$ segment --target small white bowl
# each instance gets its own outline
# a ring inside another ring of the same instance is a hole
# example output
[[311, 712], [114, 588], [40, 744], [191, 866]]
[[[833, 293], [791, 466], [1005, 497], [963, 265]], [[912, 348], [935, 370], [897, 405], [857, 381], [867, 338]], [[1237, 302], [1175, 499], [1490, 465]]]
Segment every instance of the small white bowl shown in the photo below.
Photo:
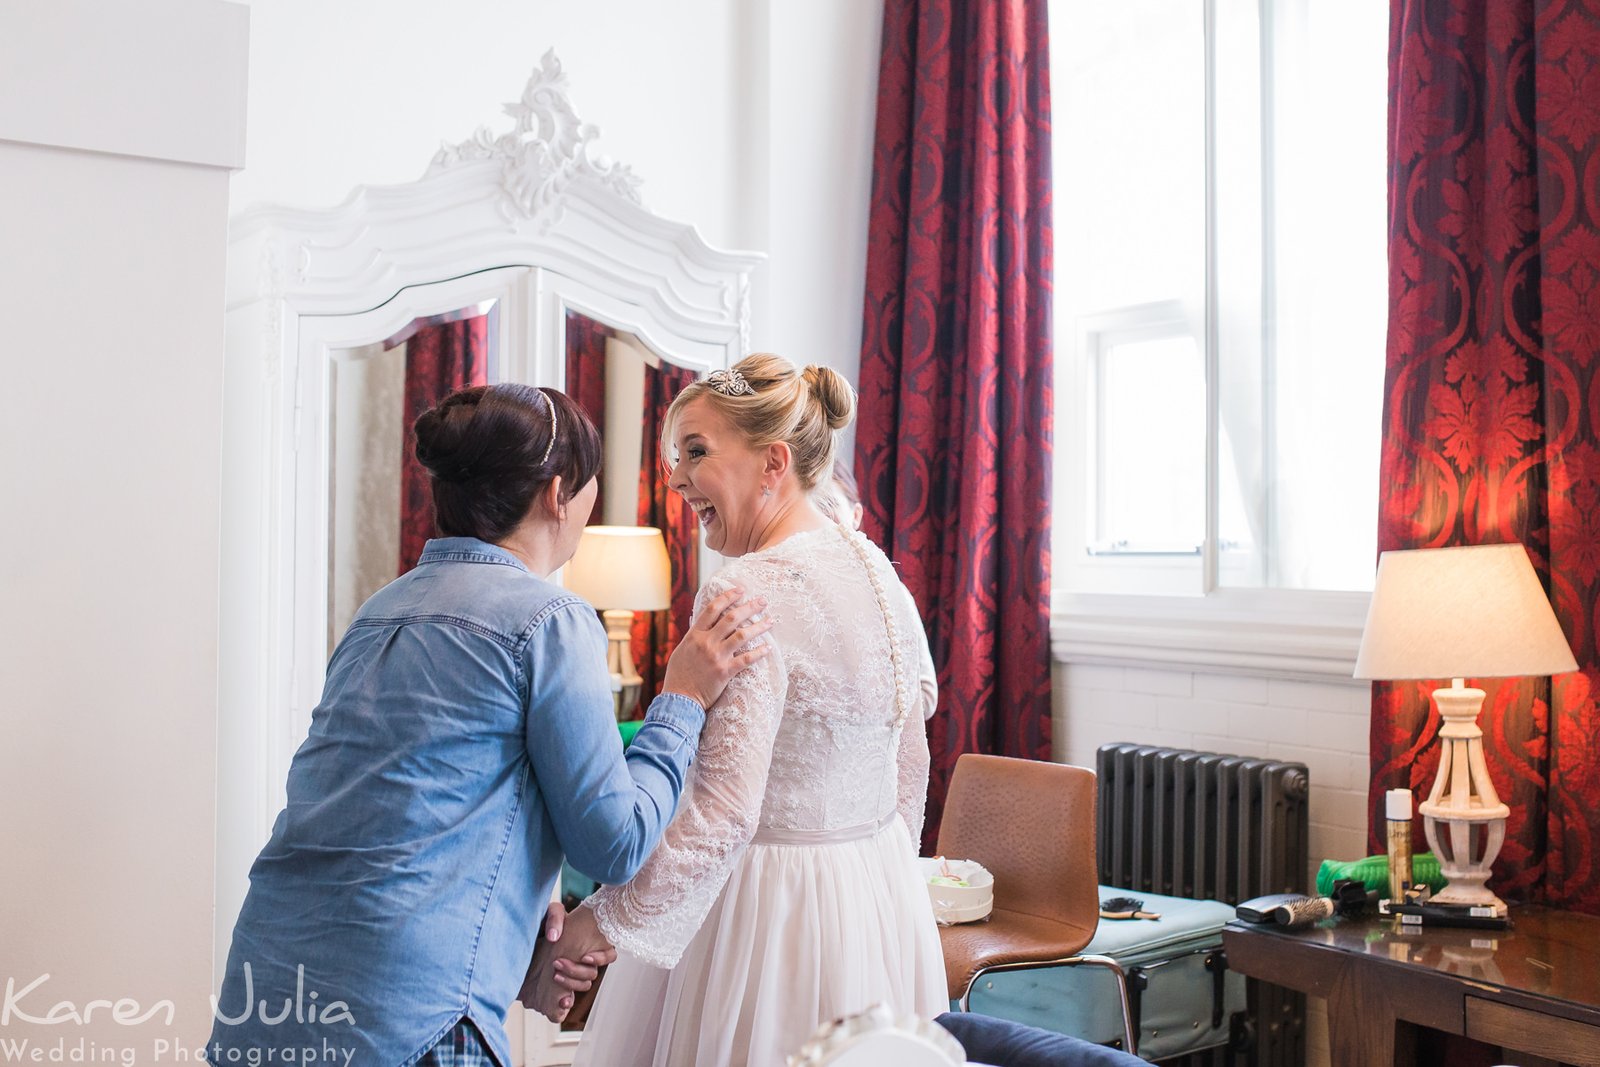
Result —
[[[948, 925], [977, 921], [987, 918], [993, 908], [993, 875], [974, 860], [942, 860], [935, 858], [918, 858], [919, 871], [927, 887], [937, 923]], [[967, 886], [934, 885], [929, 880], [942, 874], [941, 865], [947, 866], [952, 875], [968, 882]]]

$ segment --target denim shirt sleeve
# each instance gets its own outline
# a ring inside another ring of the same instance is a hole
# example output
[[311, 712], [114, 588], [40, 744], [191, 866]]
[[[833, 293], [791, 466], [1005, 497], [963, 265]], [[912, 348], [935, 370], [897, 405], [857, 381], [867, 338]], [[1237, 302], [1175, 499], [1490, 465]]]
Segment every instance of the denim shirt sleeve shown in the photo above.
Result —
[[543, 800], [558, 841], [572, 866], [602, 883], [614, 884], [630, 880], [650, 854], [676, 810], [688, 768], [696, 752], [706, 713], [693, 699], [665, 693], [652, 703], [645, 721], [624, 757], [605, 660], [606, 637], [592, 608], [579, 601], [559, 606], [534, 629], [525, 653], [529, 695], [525, 744]]

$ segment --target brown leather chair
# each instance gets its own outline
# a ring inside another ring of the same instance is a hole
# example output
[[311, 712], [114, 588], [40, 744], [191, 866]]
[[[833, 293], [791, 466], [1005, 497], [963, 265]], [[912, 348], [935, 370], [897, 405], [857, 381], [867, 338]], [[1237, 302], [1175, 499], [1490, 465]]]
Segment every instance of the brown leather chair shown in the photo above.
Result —
[[940, 927], [950, 999], [966, 1012], [972, 987], [984, 975], [998, 971], [1084, 964], [1106, 967], [1115, 974], [1123, 1012], [1125, 1049], [1135, 1051], [1125, 978], [1120, 966], [1109, 957], [1078, 955], [1096, 933], [1099, 911], [1095, 826], [1096, 778], [1090, 770], [1058, 764], [988, 755], [964, 754], [955, 762], [937, 843], [938, 853], [949, 858], [976, 860], [994, 875], [994, 909], [988, 921]]

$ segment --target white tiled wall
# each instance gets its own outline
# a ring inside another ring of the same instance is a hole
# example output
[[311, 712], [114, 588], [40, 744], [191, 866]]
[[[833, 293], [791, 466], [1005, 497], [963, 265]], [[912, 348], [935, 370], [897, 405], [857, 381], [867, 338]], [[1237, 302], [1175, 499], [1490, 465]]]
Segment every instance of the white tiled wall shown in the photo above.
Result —
[[1056, 663], [1054, 681], [1054, 755], [1057, 760], [1093, 768], [1098, 747], [1109, 742], [1128, 742], [1214, 751], [1303, 762], [1310, 769], [1311, 793], [1310, 820], [1311, 879], [1322, 858], [1355, 859], [1366, 855], [1366, 800], [1370, 683], [1338, 680], [1316, 682], [1247, 675]]

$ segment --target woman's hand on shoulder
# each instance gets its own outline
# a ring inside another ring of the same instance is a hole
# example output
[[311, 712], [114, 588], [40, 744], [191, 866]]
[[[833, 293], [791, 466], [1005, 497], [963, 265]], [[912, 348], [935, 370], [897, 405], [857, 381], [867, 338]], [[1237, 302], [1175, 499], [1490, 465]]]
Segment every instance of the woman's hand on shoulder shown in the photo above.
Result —
[[755, 619], [767, 606], [767, 598], [760, 596], [745, 600], [740, 589], [730, 589], [708, 602], [669, 659], [662, 691], [677, 693], [695, 700], [704, 708], [710, 708], [734, 676], [770, 653], [770, 645], [764, 642], [745, 647], [772, 627], [770, 619]]

